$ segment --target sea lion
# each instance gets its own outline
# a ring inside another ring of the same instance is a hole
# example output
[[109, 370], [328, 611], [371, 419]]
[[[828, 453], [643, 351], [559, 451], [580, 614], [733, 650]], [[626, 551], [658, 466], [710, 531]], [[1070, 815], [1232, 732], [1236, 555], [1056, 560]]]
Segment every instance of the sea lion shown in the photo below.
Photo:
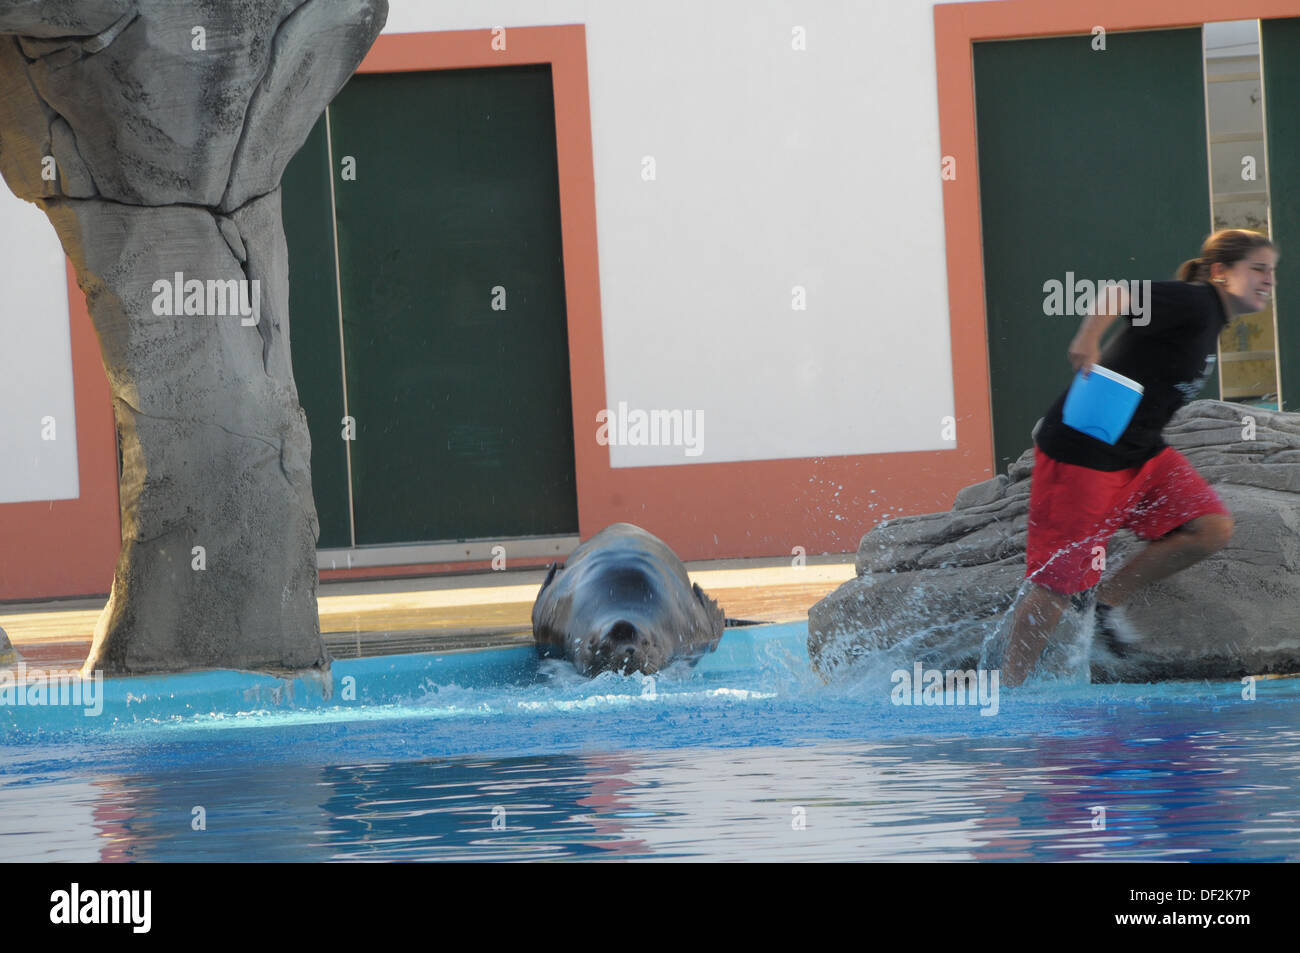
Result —
[[681, 561], [665, 543], [642, 528], [625, 522], [608, 526], [573, 551], [562, 567], [552, 563], [532, 609], [533, 634], [540, 656], [567, 658], [583, 675], [592, 676], [606, 670], [652, 674], [681, 658], [694, 661], [715, 649], [723, 633], [725, 623], [723, 609], [696, 584], [692, 584]]

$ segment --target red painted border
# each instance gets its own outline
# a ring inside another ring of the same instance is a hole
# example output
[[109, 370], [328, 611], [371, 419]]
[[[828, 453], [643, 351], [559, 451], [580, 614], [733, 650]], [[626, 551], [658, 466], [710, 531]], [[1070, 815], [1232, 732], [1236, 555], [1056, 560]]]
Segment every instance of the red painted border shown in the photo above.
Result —
[[[965, 435], [984, 447], [992, 447], [990, 400], [991, 396], [981, 230], [972, 44], [979, 41], [1044, 36], [1090, 34], [1098, 24], [1109, 32], [1196, 26], [1224, 20], [1265, 19], [1300, 16], [1300, 0], [1246, 0], [1230, 9], [1212, 0], [1093, 0], [1084, 7], [1063, 4], [1056, 0], [992, 0], [988, 2], [935, 4], [934, 11], [938, 100], [941, 155], [956, 158], [957, 178], [943, 182], [945, 237], [950, 316], [954, 349], [970, 356], [963, 366], [953, 359], [958, 387], [958, 419], [970, 421]], [[980, 408], [971, 408], [971, 399], [980, 401]]]
[[110, 391], [96, 334], [70, 262], [66, 265], [80, 497], [73, 500], [2, 504], [0, 512], [0, 601], [108, 593], [120, 546], [116, 437]]
[[[386, 72], [550, 63], [555, 91], [577, 471], [580, 532], [585, 538], [616, 519], [634, 520], [664, 537], [687, 559], [785, 554], [798, 544], [809, 552], [850, 550], [887, 507], [895, 514], [943, 509], [959, 488], [991, 474], [993, 458], [980, 226], [971, 43], [981, 40], [1088, 33], [1097, 23], [1112, 31], [1190, 26], [1222, 19], [1300, 17], [1300, 0], [1247, 0], [1230, 11], [1212, 0], [1094, 0], [1083, 10], [1051, 0], [997, 0], [934, 6], [941, 154], [957, 157], [958, 178], [942, 183], [958, 441], [957, 450], [732, 463], [613, 469], [606, 449], [595, 443], [595, 413], [606, 405], [585, 29], [582, 25], [507, 29], [507, 50], [493, 51], [490, 30], [381, 35], [358, 72]], [[119, 544], [115, 441], [107, 384], [82, 295], [68, 269], [81, 500], [0, 505], [0, 600], [107, 592]], [[484, 563], [327, 572], [327, 579], [485, 568]]]
[[789, 554], [795, 545], [813, 553], [853, 551], [863, 533], [890, 507], [893, 513], [928, 511], [948, 506], [957, 489], [991, 475], [992, 446], [982, 352], [971, 351], [982, 339], [969, 329], [952, 328], [957, 407], [970, 409], [958, 415], [957, 450], [617, 469], [610, 467], [608, 448], [596, 444], [596, 412], [607, 406], [599, 280], [585, 27], [577, 26], [506, 29], [506, 51], [492, 50], [492, 30], [381, 36], [360, 69], [375, 72], [550, 63], [554, 82], [571, 370], [580, 535], [587, 538], [611, 522], [629, 519], [662, 536], [686, 559]]
[[[478, 30], [380, 35], [359, 67], [357, 73], [380, 73], [548, 64], [551, 68], [555, 109], [558, 178], [569, 348], [571, 392], [576, 436], [589, 431], [592, 440], [575, 439], [575, 465], [580, 531], [586, 537], [599, 530], [583, 503], [598, 493], [602, 473], [609, 470], [607, 451], [594, 442], [596, 409], [604, 406], [605, 384], [596, 224], [593, 152], [587, 75], [586, 32], [583, 25], [541, 27], [509, 27], [504, 32], [505, 49], [493, 49], [494, 39], [502, 39], [491, 30]], [[426, 573], [490, 569], [490, 562], [325, 571], [322, 579], [408, 574], [417, 569]], [[591, 427], [580, 426], [579, 420], [592, 420]]]

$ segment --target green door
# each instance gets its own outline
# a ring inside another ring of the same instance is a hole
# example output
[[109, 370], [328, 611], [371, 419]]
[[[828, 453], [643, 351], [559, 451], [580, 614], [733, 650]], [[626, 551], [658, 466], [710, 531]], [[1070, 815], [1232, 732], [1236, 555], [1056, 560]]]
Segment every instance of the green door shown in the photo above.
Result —
[[[1180, 262], [1196, 256], [1210, 224], [1201, 30], [1195, 29], [1106, 34], [1106, 50], [1093, 50], [1091, 35], [977, 43], [974, 52], [979, 168], [995, 462], [999, 472], [1031, 446], [1032, 427], [1069, 382], [1073, 371], [1064, 355], [1082, 317], [1045, 315], [1046, 281], [1089, 280], [1171, 279]], [[1217, 372], [1202, 394], [1218, 397]]]
[[1281, 409], [1294, 412], [1300, 407], [1300, 330], [1296, 317], [1300, 310], [1300, 152], [1300, 131], [1295, 120], [1300, 104], [1300, 19], [1261, 20], [1261, 66], [1264, 82], [1264, 112], [1267, 138], [1271, 236], [1279, 250], [1276, 278], [1275, 318], [1277, 327], [1277, 346], [1281, 380]]
[[[333, 176], [333, 220], [323, 220], [315, 204], [298, 193], [314, 192], [330, 207], [315, 175], [320, 163], [309, 142], [286, 175], [286, 230], [290, 243], [295, 374], [312, 429], [324, 547], [326, 515], [349, 488], [354, 545], [568, 534], [577, 533], [577, 505], [552, 82], [549, 66], [521, 67], [354, 76], [330, 106], [328, 164]], [[341, 440], [344, 398], [357, 432], [349, 445]], [[335, 297], [332, 270], [336, 229], [339, 297]]]
[[330, 197], [330, 160], [327, 145], [326, 122], [323, 115], [282, 176], [282, 209], [288, 249], [290, 280], [290, 339], [296, 386], [307, 418], [311, 441], [312, 484], [320, 525], [319, 547], [325, 549], [351, 546], [347, 451], [342, 434], [345, 411], [333, 237], [333, 216]]

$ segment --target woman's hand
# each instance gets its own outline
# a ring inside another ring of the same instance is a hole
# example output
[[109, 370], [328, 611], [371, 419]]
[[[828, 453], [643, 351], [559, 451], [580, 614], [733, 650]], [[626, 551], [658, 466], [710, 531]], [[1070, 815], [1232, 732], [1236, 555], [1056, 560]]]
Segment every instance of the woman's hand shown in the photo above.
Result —
[[1067, 357], [1075, 370], [1083, 370], [1086, 376], [1090, 374], [1092, 367], [1100, 360], [1100, 343], [1107, 330], [1120, 314], [1127, 314], [1128, 299], [1122, 283], [1108, 290], [1105, 300], [1098, 300], [1096, 309], [1085, 317], [1068, 348]]
[[1090, 374], [1092, 367], [1099, 361], [1100, 355], [1099, 342], [1095, 336], [1084, 334], [1077, 334], [1070, 344], [1067, 353], [1067, 357], [1075, 370], [1083, 370], [1086, 375]]

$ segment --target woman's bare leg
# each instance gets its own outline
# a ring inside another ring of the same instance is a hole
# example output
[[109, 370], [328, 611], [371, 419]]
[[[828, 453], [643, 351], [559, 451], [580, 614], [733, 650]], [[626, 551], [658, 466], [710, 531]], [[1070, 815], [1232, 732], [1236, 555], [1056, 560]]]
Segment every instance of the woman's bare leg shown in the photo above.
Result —
[[1198, 562], [1222, 548], [1231, 538], [1234, 524], [1231, 517], [1223, 514], [1207, 514], [1182, 525], [1168, 535], [1152, 542], [1098, 589], [1098, 601], [1113, 606], [1120, 605], [1127, 601], [1136, 590], [1147, 584], [1167, 577]]
[[1014, 606], [1011, 629], [1002, 666], [1001, 679], [1003, 684], [1011, 687], [1021, 684], [1038, 660], [1057, 625], [1069, 601], [1070, 597], [1030, 582], [1029, 589]]

